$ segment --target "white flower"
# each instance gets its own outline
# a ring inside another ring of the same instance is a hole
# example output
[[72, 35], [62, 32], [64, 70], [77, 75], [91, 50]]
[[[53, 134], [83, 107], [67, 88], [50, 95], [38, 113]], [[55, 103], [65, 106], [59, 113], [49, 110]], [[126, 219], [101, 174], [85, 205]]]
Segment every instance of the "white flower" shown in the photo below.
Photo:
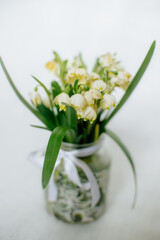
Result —
[[101, 56], [100, 55], [99, 62], [101, 67], [105, 67], [115, 63], [115, 58], [109, 53], [106, 54]]
[[131, 77], [130, 73], [124, 71], [120, 71], [118, 74], [118, 78], [125, 81], [128, 81]]
[[66, 110], [66, 107], [63, 103], [69, 104], [70, 100], [70, 98], [68, 94], [64, 93], [61, 93], [55, 97], [55, 103], [57, 106], [58, 104], [60, 108], [60, 112], [62, 110]]
[[131, 77], [130, 73], [124, 71], [120, 71], [116, 77], [111, 78], [111, 83], [113, 86], [117, 85], [115, 86], [119, 86], [125, 90], [127, 89], [131, 81]]
[[109, 94], [105, 94], [104, 93], [103, 98], [100, 103], [100, 105], [102, 108], [103, 109], [111, 109], [109, 108], [113, 106], [114, 108], [115, 106], [116, 100], [114, 96]]
[[72, 84], [73, 84], [76, 79], [79, 79], [79, 84], [84, 84], [88, 81], [89, 77], [89, 75], [87, 71], [85, 70], [87, 69], [79, 68], [74, 68], [76, 67], [72, 68], [68, 71], [67, 77], [67, 81]]
[[97, 115], [96, 111], [94, 110], [95, 109], [89, 106], [88, 106], [84, 109], [83, 114], [84, 121], [85, 120], [89, 120], [91, 123], [96, 119]]
[[114, 87], [115, 86], [111, 83], [112, 84], [108, 83], [106, 85], [105, 93], [111, 93], [113, 91]]
[[96, 99], [101, 99], [102, 97], [102, 95], [98, 90], [92, 89], [90, 91], [93, 98]]
[[99, 73], [98, 75], [96, 72], [92, 72], [90, 76], [90, 80], [92, 80], [92, 81], [100, 79]]
[[86, 103], [90, 106], [93, 106], [94, 104], [94, 99], [90, 90], [86, 92], [85, 92], [84, 96], [86, 101], [88, 102]]
[[90, 91], [85, 92], [84, 97], [87, 102], [87, 103], [89, 106], [93, 106], [95, 102], [94, 99], [96, 99], [97, 100], [102, 98], [102, 94], [97, 90], [93, 89], [88, 90]]
[[82, 110], [84, 109], [86, 105], [86, 101], [84, 97], [82, 96], [84, 95], [79, 94], [75, 94], [71, 96], [70, 101], [71, 106], [72, 106], [77, 109]]
[[41, 98], [40, 94], [36, 91], [32, 91], [34, 92], [31, 92], [30, 96], [32, 103], [36, 106], [40, 105], [41, 103]]
[[102, 80], [97, 80], [91, 83], [91, 88], [96, 90], [103, 91], [104, 91], [106, 87], [106, 83]]
[[51, 106], [51, 104], [48, 96], [43, 99], [43, 104], [48, 108], [52, 107]]
[[112, 77], [110, 81], [112, 85], [115, 85], [118, 81], [118, 77]]
[[49, 97], [47, 96], [42, 100], [43, 104], [48, 108], [51, 108], [51, 104], [52, 102], [52, 106], [54, 102], [53, 97], [52, 93]]

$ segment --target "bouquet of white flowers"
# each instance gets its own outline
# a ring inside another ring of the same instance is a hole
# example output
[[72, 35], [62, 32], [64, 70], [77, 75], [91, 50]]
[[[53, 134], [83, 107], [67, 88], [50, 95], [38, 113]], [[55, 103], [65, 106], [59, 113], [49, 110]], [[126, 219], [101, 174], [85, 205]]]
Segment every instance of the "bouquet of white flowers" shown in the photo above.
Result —
[[[33, 106], [28, 103], [19, 92], [15, 86], [8, 73], [1, 58], [0, 62], [8, 80], [18, 97], [29, 110], [40, 119], [45, 126], [31, 126], [51, 131], [51, 135], [46, 149], [42, 175], [42, 184], [43, 188], [46, 188], [53, 174], [53, 169], [55, 175], [55, 166], [62, 144], [69, 143], [76, 146], [76, 145], [93, 144], [99, 141], [101, 135], [105, 133], [111, 137], [122, 149], [130, 162], [134, 175], [136, 184], [135, 168], [129, 152], [125, 146], [113, 132], [107, 128], [108, 123], [123, 105], [131, 94], [138, 83], [148, 65], [153, 53], [155, 46], [155, 40], [151, 46], [143, 62], [134, 78], [132, 78], [130, 73], [126, 72], [121, 66], [115, 55], [108, 53], [98, 57], [91, 73], [89, 73], [81, 55], [76, 56], [72, 61], [64, 60], [54, 51], [54, 59], [46, 64], [46, 67], [55, 74], [56, 80], [52, 81], [50, 89], [49, 89], [39, 80], [33, 76], [34, 79], [38, 84], [30, 95]], [[47, 98], [42, 98], [39, 92], [41, 86], [46, 92]], [[121, 99], [118, 98], [116, 92], [121, 89], [122, 96]], [[89, 180], [89, 174], [86, 170], [86, 174], [80, 180], [88, 178]], [[84, 175], [85, 171], [85, 167], [78, 165], [84, 170], [78, 175]], [[76, 221], [80, 220], [82, 215], [76, 215]], [[89, 155], [90, 157], [92, 154], [92, 149]], [[100, 197], [99, 197], [97, 201], [94, 205], [96, 205]], [[84, 157], [88, 156], [84, 154]]]

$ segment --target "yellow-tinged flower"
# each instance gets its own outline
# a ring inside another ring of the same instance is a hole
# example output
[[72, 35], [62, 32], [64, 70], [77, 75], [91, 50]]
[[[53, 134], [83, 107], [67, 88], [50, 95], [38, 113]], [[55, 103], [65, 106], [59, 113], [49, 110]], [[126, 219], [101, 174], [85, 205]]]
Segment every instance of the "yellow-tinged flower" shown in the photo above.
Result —
[[89, 106], [93, 106], [94, 104], [94, 99], [90, 90], [86, 92], [85, 91], [84, 97], [87, 102], [87, 103]]
[[97, 115], [96, 111], [94, 110], [95, 109], [90, 106], [88, 106], [84, 109], [83, 113], [83, 117], [85, 121], [88, 120], [92, 123], [95, 119], [96, 119]]
[[57, 63], [55, 61], [51, 61], [47, 63], [46, 64], [46, 68], [50, 70], [51, 71], [55, 70], [56, 66]]
[[100, 105], [102, 108], [103, 109], [110, 109], [110, 107], [115, 107], [116, 100], [114, 96], [106, 93], [103, 95], [103, 98], [100, 103]]
[[76, 109], [78, 109], [82, 111], [86, 106], [86, 104], [87, 104], [85, 99], [83, 95], [79, 94], [75, 94], [71, 96], [70, 101], [71, 106], [72, 106]]
[[34, 92], [31, 92], [30, 96], [32, 103], [36, 106], [40, 105], [41, 103], [41, 98], [40, 94], [36, 91], [32, 91]]
[[93, 81], [100, 79], [99, 73], [98, 75], [96, 72], [92, 72], [90, 76], [90, 80]]
[[111, 84], [114, 86], [119, 86], [125, 90], [127, 89], [131, 81], [131, 77], [130, 73], [124, 71], [120, 71], [116, 77], [111, 78]]
[[112, 85], [115, 85], [118, 81], [118, 77], [112, 77], [110, 81]]
[[115, 58], [109, 53], [107, 53], [105, 54], [101, 56], [100, 55], [99, 62], [101, 67], [106, 67], [115, 63]]
[[127, 81], [131, 78], [131, 74], [129, 72], [121, 71], [118, 73], [118, 78], [121, 79], [125, 80], [123, 81]]
[[87, 102], [88, 105], [93, 107], [94, 103], [95, 103], [94, 99], [96, 99], [97, 100], [102, 98], [102, 96], [101, 92], [98, 92], [100, 91], [93, 89], [88, 90], [90, 91], [85, 92], [84, 97]]
[[65, 111], [66, 109], [66, 107], [63, 103], [69, 104], [70, 102], [70, 98], [68, 94], [64, 93], [61, 93], [55, 97], [55, 104], [58, 105], [59, 105], [60, 109], [60, 111], [63, 110]]
[[98, 100], [99, 99], [103, 98], [102, 97], [102, 95], [100, 91], [93, 89], [90, 90], [90, 91], [93, 98]]
[[107, 85], [106, 84], [103, 80], [97, 80], [91, 83], [91, 88], [99, 91], [105, 91]]
[[114, 88], [114, 85], [111, 83], [107, 83], [106, 86], [105, 93], [109, 93], [108, 94], [112, 92]]
[[53, 71], [58, 77], [60, 73], [60, 68], [59, 64], [55, 61], [53, 61], [55, 60], [51, 61], [47, 63], [46, 64], [46, 68], [50, 70], [51, 71]]
[[89, 75], [87, 71], [85, 70], [87, 69], [79, 68], [74, 68], [76, 67], [72, 68], [68, 71], [67, 78], [67, 82], [73, 84], [75, 83], [73, 82], [77, 79], [79, 79], [79, 84], [86, 84], [89, 78]]

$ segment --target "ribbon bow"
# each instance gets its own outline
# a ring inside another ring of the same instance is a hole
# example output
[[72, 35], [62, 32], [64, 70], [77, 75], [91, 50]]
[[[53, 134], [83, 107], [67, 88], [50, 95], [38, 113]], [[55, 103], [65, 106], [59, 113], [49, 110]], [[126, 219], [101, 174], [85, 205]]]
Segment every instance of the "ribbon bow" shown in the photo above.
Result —
[[[60, 149], [58, 157], [51, 177], [48, 187], [48, 200], [49, 202], [53, 202], [57, 200], [58, 192], [58, 190], [56, 184], [54, 180], [54, 173], [56, 169], [61, 162], [62, 158], [64, 162], [64, 170], [68, 177], [71, 181], [82, 189], [85, 190], [91, 190], [92, 198], [92, 206], [95, 206], [98, 202], [100, 198], [100, 193], [98, 185], [96, 179], [94, 175], [86, 163], [78, 158], [79, 157], [85, 157], [89, 156], [93, 154], [100, 148], [101, 144], [101, 142], [98, 143], [92, 146], [85, 148], [78, 149], [70, 151], [65, 151], [61, 149]], [[36, 151], [29, 154], [28, 159], [36, 165], [42, 169], [44, 160], [45, 150], [40, 150], [42, 151]], [[80, 167], [84, 172], [88, 180], [88, 182], [83, 184], [81, 183], [77, 170], [76, 166]]]

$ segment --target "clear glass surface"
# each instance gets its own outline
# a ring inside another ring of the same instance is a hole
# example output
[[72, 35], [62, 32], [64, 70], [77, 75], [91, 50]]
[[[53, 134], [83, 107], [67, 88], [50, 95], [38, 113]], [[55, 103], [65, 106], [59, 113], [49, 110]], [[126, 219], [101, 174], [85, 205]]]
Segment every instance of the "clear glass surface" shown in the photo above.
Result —
[[[58, 218], [66, 222], [73, 223], [84, 223], [91, 222], [99, 217], [104, 213], [106, 204], [107, 188], [109, 180], [110, 161], [105, 150], [102, 146], [98, 151], [91, 156], [83, 158], [81, 158], [81, 161], [84, 161], [88, 166], [92, 172], [96, 179], [99, 188], [100, 194], [100, 198], [98, 202], [95, 206], [92, 206], [92, 197], [91, 190], [85, 190], [81, 188], [71, 181], [69, 177], [65, 172], [63, 160], [62, 158], [60, 165], [56, 169], [54, 175], [54, 180], [57, 186], [58, 192], [58, 196], [56, 202], [49, 202], [47, 197], [47, 193], [48, 189], [46, 189], [46, 200], [48, 212], [55, 215]], [[72, 144], [63, 142], [61, 148], [66, 151], [69, 151], [75, 149], [85, 148], [93, 145], [98, 143], [100, 141], [96, 141], [98, 142], [87, 144]], [[82, 184], [89, 182], [84, 172], [80, 167], [76, 167], [78, 172], [79, 178]]]

